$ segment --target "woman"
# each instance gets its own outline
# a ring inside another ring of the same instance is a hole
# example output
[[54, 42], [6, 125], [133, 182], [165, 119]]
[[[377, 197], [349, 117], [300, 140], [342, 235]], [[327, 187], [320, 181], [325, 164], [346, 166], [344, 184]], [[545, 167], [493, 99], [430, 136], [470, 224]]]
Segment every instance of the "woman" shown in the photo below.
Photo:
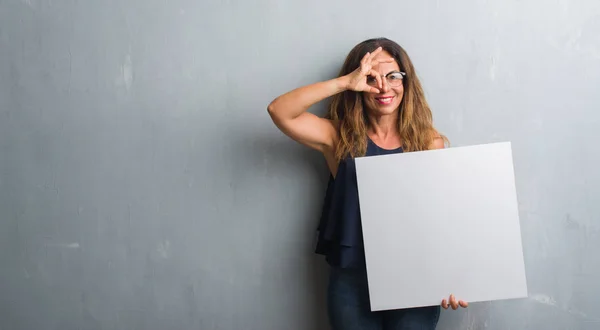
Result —
[[[302, 144], [319, 151], [324, 155], [331, 174], [327, 190], [321, 219], [316, 253], [325, 255], [331, 269], [328, 292], [328, 311], [332, 329], [435, 329], [440, 313], [440, 306], [374, 312], [370, 312], [366, 275], [354, 161], [354, 157], [444, 148], [446, 139], [435, 130], [432, 123], [432, 115], [411, 61], [402, 47], [389, 39], [379, 38], [364, 41], [354, 47], [347, 57], [337, 78], [298, 88], [275, 98], [268, 107], [268, 111], [275, 125], [289, 137]], [[321, 118], [307, 111], [313, 104], [332, 97], [327, 118]], [[467, 303], [450, 295], [448, 300], [443, 299], [440, 305], [444, 308], [468, 307]]]

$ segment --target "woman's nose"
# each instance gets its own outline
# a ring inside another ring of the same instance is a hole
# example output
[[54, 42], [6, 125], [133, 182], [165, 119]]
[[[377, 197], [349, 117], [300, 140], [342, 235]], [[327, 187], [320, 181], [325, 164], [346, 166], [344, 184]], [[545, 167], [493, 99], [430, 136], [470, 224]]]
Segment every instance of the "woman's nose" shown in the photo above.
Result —
[[381, 91], [384, 93], [388, 91], [389, 91], [390, 87], [387, 81], [388, 80], [384, 78], [383, 80], [382, 78], [382, 87]]

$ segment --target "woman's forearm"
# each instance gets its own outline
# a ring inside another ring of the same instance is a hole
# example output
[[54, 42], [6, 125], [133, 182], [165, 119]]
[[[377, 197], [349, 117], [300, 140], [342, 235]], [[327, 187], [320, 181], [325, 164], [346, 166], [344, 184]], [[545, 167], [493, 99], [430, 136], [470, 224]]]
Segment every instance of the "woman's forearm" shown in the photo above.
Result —
[[306, 111], [315, 104], [327, 98], [346, 90], [348, 83], [348, 77], [340, 77], [329, 80], [315, 83], [298, 88], [279, 96], [269, 104], [268, 109], [270, 115], [276, 119], [280, 119], [285, 120], [294, 119]]

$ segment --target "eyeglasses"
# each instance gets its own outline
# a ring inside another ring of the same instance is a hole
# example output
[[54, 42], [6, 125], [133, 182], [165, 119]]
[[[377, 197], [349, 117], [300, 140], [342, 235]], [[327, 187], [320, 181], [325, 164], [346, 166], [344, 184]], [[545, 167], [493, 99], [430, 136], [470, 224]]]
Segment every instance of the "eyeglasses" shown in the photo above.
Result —
[[[405, 72], [393, 71], [395, 72], [391, 72], [384, 76], [385, 80], [389, 86], [394, 87], [398, 87], [402, 85], [403, 79], [406, 74]], [[378, 86], [377, 79], [373, 76], [368, 76], [367, 79], [367, 84], [371, 86], [376, 87]]]

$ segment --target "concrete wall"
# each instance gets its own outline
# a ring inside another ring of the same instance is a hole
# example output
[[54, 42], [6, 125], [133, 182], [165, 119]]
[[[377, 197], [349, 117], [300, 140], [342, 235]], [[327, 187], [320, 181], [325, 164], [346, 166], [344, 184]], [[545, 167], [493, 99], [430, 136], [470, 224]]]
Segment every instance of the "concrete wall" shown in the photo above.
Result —
[[246, 329], [327, 329], [324, 302], [326, 266], [311, 250], [328, 172], [321, 157], [286, 138], [271, 123], [265, 108], [275, 96], [297, 86], [333, 77], [351, 46], [368, 37], [388, 36], [405, 46], [415, 63], [434, 111], [436, 123], [455, 146], [508, 140], [513, 142], [530, 299], [474, 304], [466, 311], [442, 313], [439, 329], [597, 329], [600, 325], [600, 256], [600, 146], [600, 2], [593, 0], [567, 1], [524, 0], [490, 1], [170, 1], [141, 0], [113, 1], [0, 0], [0, 329]]

